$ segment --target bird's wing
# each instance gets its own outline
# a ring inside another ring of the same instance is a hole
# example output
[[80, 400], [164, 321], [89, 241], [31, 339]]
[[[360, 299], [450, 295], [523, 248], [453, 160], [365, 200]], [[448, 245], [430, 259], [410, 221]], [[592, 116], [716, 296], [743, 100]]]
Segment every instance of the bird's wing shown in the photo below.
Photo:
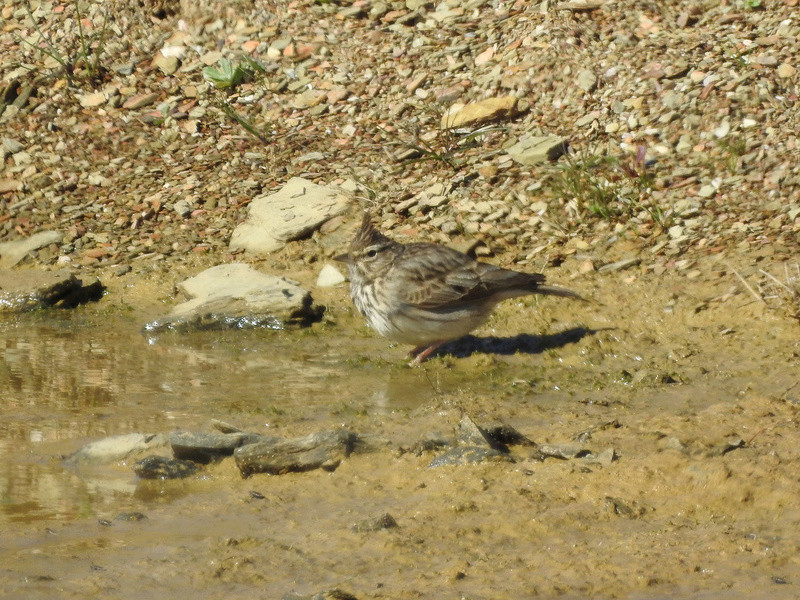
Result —
[[446, 247], [429, 244], [410, 244], [405, 247], [402, 263], [405, 276], [394, 281], [403, 281], [402, 287], [398, 286], [398, 296], [409, 305], [422, 309], [445, 308], [458, 302], [479, 301], [490, 297], [499, 291], [514, 288], [533, 290], [538, 283], [544, 281], [543, 275], [519, 273], [476, 261], [468, 256]]

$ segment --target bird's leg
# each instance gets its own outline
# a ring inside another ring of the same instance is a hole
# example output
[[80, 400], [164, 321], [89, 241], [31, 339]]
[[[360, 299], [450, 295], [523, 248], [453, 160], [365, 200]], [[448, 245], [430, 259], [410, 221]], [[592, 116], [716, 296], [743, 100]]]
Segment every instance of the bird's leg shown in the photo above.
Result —
[[415, 348], [410, 352], [410, 356], [414, 356], [414, 359], [409, 364], [409, 366], [417, 366], [426, 360], [443, 342], [443, 340], [427, 346], [422, 345]]

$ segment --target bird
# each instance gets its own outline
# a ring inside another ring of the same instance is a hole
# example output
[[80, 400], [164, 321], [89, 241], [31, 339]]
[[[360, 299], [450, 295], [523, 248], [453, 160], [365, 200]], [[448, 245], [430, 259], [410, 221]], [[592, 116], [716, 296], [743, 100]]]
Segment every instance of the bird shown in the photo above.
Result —
[[333, 258], [348, 265], [351, 296], [355, 306], [375, 331], [396, 342], [413, 345], [411, 365], [418, 365], [426, 360], [441, 344], [464, 336], [486, 322], [496, 305], [504, 300], [531, 294], [550, 295], [584, 300], [579, 294], [561, 287], [545, 285], [545, 276], [539, 273], [519, 272], [478, 261], [467, 255], [443, 245], [423, 242], [401, 243], [386, 236], [373, 225], [370, 213], [365, 212], [360, 226], [346, 253]]

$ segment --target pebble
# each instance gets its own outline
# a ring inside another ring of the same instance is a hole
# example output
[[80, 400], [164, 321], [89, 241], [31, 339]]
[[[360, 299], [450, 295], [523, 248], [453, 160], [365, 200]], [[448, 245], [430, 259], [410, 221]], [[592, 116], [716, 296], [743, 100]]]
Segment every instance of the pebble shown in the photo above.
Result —
[[332, 265], [327, 264], [321, 269], [316, 282], [316, 287], [334, 287], [346, 281], [346, 279], [342, 272]]

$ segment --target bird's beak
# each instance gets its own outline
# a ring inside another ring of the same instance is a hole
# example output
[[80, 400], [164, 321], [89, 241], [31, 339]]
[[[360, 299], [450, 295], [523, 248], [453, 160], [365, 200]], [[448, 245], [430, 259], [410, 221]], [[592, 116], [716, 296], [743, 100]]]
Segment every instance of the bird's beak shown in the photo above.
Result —
[[352, 258], [349, 254], [345, 253], [334, 257], [334, 260], [337, 261], [342, 262], [346, 264], [351, 264], [352, 262]]

